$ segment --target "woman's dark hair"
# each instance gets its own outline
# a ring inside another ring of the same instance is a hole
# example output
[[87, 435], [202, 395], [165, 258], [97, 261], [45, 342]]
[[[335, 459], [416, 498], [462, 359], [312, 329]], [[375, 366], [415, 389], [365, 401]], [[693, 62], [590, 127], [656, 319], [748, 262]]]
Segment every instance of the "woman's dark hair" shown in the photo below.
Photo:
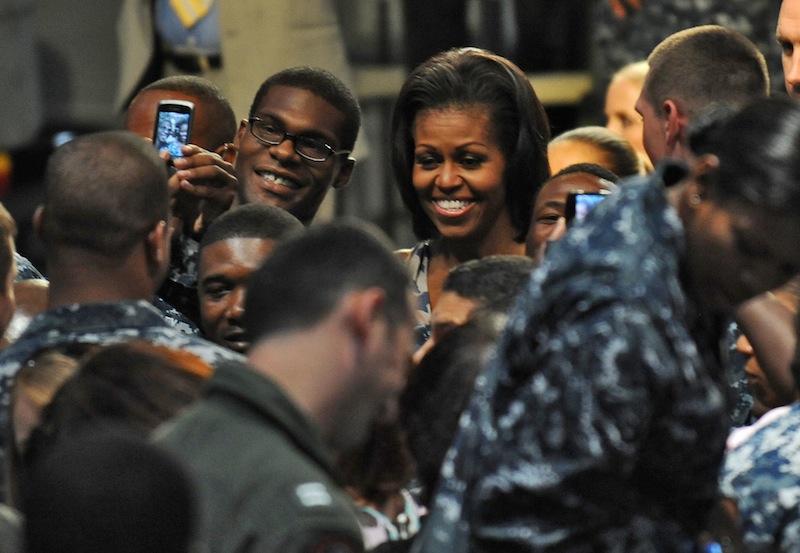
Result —
[[622, 136], [604, 127], [596, 126], [583, 126], [565, 132], [554, 138], [550, 143], [556, 143], [569, 141], [580, 142], [592, 146], [605, 153], [604, 167], [611, 171], [620, 178], [642, 174], [644, 170], [642, 162], [635, 150], [628, 140]]
[[394, 110], [392, 122], [392, 163], [399, 192], [412, 217], [413, 230], [419, 239], [428, 239], [438, 235], [437, 229], [424, 212], [412, 184], [415, 145], [413, 135], [415, 120], [421, 112], [432, 109], [461, 108], [484, 106], [489, 110], [493, 136], [505, 157], [506, 167], [504, 176], [506, 196], [512, 223], [519, 232], [515, 239], [520, 242], [524, 241], [528, 229], [535, 196], [542, 184], [549, 176], [547, 145], [550, 136], [549, 123], [544, 109], [526, 76], [517, 66], [503, 57], [475, 48], [460, 48], [437, 54], [413, 70], [401, 89]]
[[58, 390], [49, 404], [43, 409], [39, 423], [32, 431], [22, 461], [23, 474], [57, 444], [82, 430], [96, 425], [113, 423], [129, 429], [145, 438], [160, 424], [200, 397], [203, 383], [211, 373], [210, 367], [199, 358], [185, 351], [174, 350], [142, 342], [129, 342], [102, 347], [82, 358], [77, 372]]
[[719, 159], [719, 167], [712, 182], [707, 183], [717, 200], [742, 199], [760, 208], [766, 209], [782, 216], [787, 215], [800, 219], [800, 105], [788, 98], [777, 97], [755, 100], [738, 111], [722, 106], [717, 106], [699, 116], [690, 131], [689, 145], [694, 155], [713, 154]]

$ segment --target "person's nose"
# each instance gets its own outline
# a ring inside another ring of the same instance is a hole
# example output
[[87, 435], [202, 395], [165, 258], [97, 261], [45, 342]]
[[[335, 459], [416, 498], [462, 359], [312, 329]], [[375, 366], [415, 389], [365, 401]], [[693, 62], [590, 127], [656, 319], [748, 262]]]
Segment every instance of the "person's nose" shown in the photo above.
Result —
[[800, 51], [795, 50], [792, 55], [785, 73], [786, 88], [788, 93], [793, 96], [800, 96]]
[[736, 350], [741, 353], [749, 356], [753, 356], [753, 350], [752, 346], [747, 338], [743, 333], [738, 338], [736, 342]]
[[276, 145], [270, 146], [269, 147], [270, 154], [276, 159], [284, 163], [299, 163], [302, 157], [296, 152], [295, 147], [294, 137], [286, 136], [283, 141]]
[[457, 164], [451, 161], [445, 161], [442, 165], [439, 173], [436, 179], [436, 183], [437, 187], [444, 191], [451, 191], [460, 187], [463, 183], [463, 179], [458, 168]]
[[226, 307], [225, 317], [230, 321], [240, 321], [244, 313], [244, 305], [246, 293], [244, 286], [237, 286], [231, 293], [229, 297], [229, 301]]

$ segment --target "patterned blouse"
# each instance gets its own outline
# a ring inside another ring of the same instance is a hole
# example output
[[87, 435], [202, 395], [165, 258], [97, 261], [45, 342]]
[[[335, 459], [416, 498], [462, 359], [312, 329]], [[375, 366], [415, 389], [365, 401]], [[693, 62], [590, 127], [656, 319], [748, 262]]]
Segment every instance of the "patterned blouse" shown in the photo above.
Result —
[[406, 262], [412, 278], [412, 289], [417, 299], [415, 339], [418, 348], [430, 338], [430, 329], [431, 307], [427, 279], [428, 269], [431, 258], [431, 249], [429, 241], [423, 241], [414, 246], [410, 252]]

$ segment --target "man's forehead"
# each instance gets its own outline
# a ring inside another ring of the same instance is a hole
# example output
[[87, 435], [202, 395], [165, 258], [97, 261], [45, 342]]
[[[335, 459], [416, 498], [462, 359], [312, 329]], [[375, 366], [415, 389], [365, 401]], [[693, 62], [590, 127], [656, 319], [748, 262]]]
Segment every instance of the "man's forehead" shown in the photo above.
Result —
[[781, 7], [777, 25], [777, 33], [779, 38], [787, 38], [796, 39], [800, 38], [800, 0], [784, 0]]
[[294, 123], [310, 128], [332, 133], [338, 130], [344, 124], [345, 114], [338, 108], [317, 93], [300, 87], [284, 85], [274, 85], [263, 95], [254, 115], [278, 117], [282, 120], [291, 119], [286, 123]]

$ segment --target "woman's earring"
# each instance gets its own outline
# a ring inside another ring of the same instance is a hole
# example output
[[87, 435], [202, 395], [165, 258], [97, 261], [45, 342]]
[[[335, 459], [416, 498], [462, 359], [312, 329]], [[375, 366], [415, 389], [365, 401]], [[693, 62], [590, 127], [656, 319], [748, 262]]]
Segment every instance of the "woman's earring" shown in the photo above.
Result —
[[689, 204], [692, 206], [698, 206], [702, 201], [702, 200], [699, 194], [695, 193], [690, 195], [689, 200]]

